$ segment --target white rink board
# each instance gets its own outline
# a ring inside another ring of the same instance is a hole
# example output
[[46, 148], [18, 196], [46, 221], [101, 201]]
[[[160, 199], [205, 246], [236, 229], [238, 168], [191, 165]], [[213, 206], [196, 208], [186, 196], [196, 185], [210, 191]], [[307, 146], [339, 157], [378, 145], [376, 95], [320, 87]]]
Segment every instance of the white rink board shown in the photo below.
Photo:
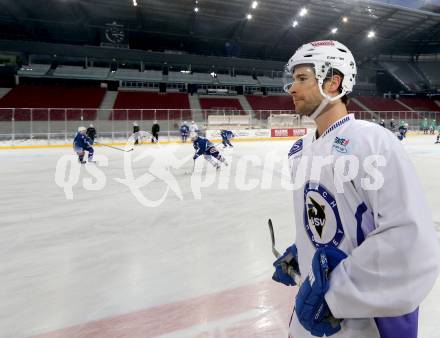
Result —
[[[269, 129], [234, 129], [232, 130], [236, 138], [244, 138], [242, 139], [251, 138], [270, 138], [271, 136], [271, 130]], [[206, 130], [206, 137], [209, 139], [221, 139], [220, 133], [220, 129], [215, 129], [213, 130]]]

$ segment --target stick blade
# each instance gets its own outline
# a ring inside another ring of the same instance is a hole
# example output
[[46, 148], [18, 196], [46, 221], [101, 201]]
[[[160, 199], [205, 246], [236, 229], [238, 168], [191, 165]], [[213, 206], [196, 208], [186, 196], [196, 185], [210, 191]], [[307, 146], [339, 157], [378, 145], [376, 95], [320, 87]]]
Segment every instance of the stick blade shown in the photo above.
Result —
[[273, 226], [271, 219], [268, 219], [268, 224], [270, 232], [271, 238], [271, 242], [274, 247], [275, 244], [275, 240]]
[[275, 238], [274, 234], [273, 225], [271, 219], [268, 220], [269, 231], [270, 229], [271, 240], [272, 248], [272, 252], [277, 259], [280, 255], [280, 253], [276, 250], [275, 245]]

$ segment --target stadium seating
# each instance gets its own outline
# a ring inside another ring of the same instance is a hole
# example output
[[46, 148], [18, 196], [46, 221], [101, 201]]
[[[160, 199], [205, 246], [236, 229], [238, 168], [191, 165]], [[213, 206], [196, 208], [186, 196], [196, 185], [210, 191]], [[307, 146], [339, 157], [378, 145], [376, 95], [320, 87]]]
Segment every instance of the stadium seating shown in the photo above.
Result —
[[239, 75], [233, 76], [223, 74], [219, 74], [218, 73], [217, 78], [220, 84], [227, 85], [256, 85], [258, 84], [257, 80], [253, 79], [252, 76]]
[[210, 74], [204, 73], [197, 73], [187, 74], [179, 72], [174, 72], [170, 71], [168, 75], [168, 82], [181, 83], [205, 84], [211, 84], [216, 82], [215, 78], [213, 78]]
[[17, 72], [19, 76], [32, 77], [38, 77], [43, 76], [47, 73], [50, 68], [50, 64], [28, 64], [30, 65], [25, 65]]
[[270, 96], [254, 96], [246, 96], [246, 98], [253, 110], [257, 119], [267, 119], [270, 115], [271, 111], [285, 111], [285, 113], [292, 113], [295, 109], [292, 98], [288, 95]]
[[404, 98], [400, 97], [399, 100], [408, 106], [417, 111], [440, 111], [440, 107], [432, 100], [428, 99], [429, 98], [415, 97]]
[[417, 65], [421, 70], [432, 85], [438, 88], [440, 85], [440, 63], [438, 62], [419, 62]]
[[141, 72], [139, 70], [131, 69], [126, 69], [120, 68], [115, 72], [114, 77], [114, 78], [118, 80], [135, 81], [151, 81], [162, 82], [163, 78], [162, 71], [148, 70]]
[[62, 66], [60, 65], [54, 70], [53, 75], [55, 77], [69, 78], [90, 79], [102, 80], [107, 78], [110, 71], [109, 68], [93, 67], [86, 68], [75, 66]]
[[287, 110], [287, 111], [295, 109], [291, 96], [287, 95], [281, 96], [246, 96], [246, 98], [253, 110]]
[[263, 76], [259, 76], [261, 77], [258, 77], [258, 82], [259, 82], [261, 86], [276, 87], [282, 87], [283, 85], [283, 79], [278, 77], [272, 78]]
[[[15, 108], [14, 117], [16, 121], [36, 120], [46, 120], [49, 118], [52, 120], [63, 120], [67, 117], [68, 120], [76, 120], [80, 119], [91, 120], [96, 119], [97, 114], [96, 110], [100, 105], [106, 90], [98, 87], [76, 87], [38, 86], [18, 86], [9, 91], [4, 97], [0, 99], [0, 108]], [[0, 118], [4, 120], [8, 115], [1, 114]]]
[[380, 112], [380, 116], [384, 119], [399, 118], [400, 115], [396, 112], [404, 112], [403, 116], [407, 116], [406, 119], [419, 117], [417, 113], [412, 113], [409, 109], [398, 102], [392, 99], [385, 98], [373, 96], [359, 96], [355, 98], [370, 110], [373, 111]]
[[373, 116], [372, 116], [370, 112], [366, 111], [365, 110], [365, 109], [360, 106], [353, 100], [349, 99], [347, 107], [347, 109], [349, 113], [353, 113], [355, 115], [356, 119], [372, 119]]
[[413, 90], [421, 90], [426, 84], [426, 80], [425, 80], [415, 64], [407, 61], [384, 61], [379, 63], [392, 74], [393, 74], [395, 78], [399, 80], [402, 84], [406, 85], [408, 89]]
[[355, 98], [358, 100], [369, 109], [371, 110], [378, 111], [406, 111], [409, 109], [394, 100], [380, 97], [372, 96], [359, 96]]
[[127, 119], [132, 120], [145, 120], [156, 119], [160, 120], [171, 119], [191, 119], [192, 115], [190, 110], [190, 106], [187, 94], [181, 93], [162, 93], [138, 91], [120, 91], [116, 99], [114, 106], [114, 110], [110, 118], [117, 120], [123, 120]]
[[234, 98], [213, 98], [203, 97], [199, 99], [200, 106], [206, 119], [207, 115], [214, 114], [223, 113], [230, 114], [244, 114], [243, 109], [238, 99]]

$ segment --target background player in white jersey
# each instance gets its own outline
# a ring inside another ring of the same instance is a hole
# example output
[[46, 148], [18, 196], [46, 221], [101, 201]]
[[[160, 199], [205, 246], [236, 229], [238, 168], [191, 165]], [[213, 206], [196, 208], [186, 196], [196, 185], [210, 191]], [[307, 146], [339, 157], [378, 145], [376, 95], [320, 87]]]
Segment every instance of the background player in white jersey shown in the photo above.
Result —
[[199, 131], [198, 125], [194, 122], [196, 121], [191, 121], [191, 123], [189, 127], [189, 131], [191, 132], [195, 132], [198, 133]]
[[347, 95], [355, 85], [356, 67], [354, 58], [346, 46], [336, 41], [316, 41], [304, 45], [296, 51], [286, 66], [287, 82], [285, 87], [293, 99], [297, 113], [315, 120], [318, 129], [295, 143], [289, 153], [292, 178], [298, 184], [297, 177], [304, 178], [293, 192], [296, 229], [296, 241], [274, 264], [276, 270], [272, 279], [288, 285], [295, 285], [295, 280], [301, 280], [290, 324], [291, 337], [300, 338], [324, 335], [341, 338], [417, 338], [418, 306], [431, 289], [438, 274], [440, 257], [438, 241], [428, 207], [414, 169], [398, 140], [391, 132], [374, 123], [355, 120], [354, 115], [347, 113]]

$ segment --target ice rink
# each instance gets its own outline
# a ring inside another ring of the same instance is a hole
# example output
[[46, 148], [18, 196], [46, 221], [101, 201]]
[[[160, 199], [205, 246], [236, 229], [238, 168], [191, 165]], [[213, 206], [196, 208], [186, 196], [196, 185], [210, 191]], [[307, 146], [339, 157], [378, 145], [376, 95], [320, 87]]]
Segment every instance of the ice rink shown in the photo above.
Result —
[[[295, 237], [291, 191], [287, 189], [288, 179], [282, 175], [286, 157], [293, 141], [236, 142], [235, 148], [224, 151], [230, 165], [216, 173], [202, 158], [198, 159], [195, 173], [191, 176], [193, 150], [191, 145], [141, 145], [130, 153], [102, 147], [95, 148], [97, 163], [80, 167], [70, 148], [0, 150], [1, 176], [0, 258], [0, 337], [199, 337], [287, 337], [287, 329], [296, 290], [271, 281], [273, 258], [266, 219], [272, 218], [279, 251], [292, 243]], [[404, 144], [417, 170], [431, 207], [438, 234], [440, 234], [440, 144], [434, 144], [434, 136], [419, 136], [407, 139]], [[440, 337], [440, 279], [420, 309], [419, 338]]]

